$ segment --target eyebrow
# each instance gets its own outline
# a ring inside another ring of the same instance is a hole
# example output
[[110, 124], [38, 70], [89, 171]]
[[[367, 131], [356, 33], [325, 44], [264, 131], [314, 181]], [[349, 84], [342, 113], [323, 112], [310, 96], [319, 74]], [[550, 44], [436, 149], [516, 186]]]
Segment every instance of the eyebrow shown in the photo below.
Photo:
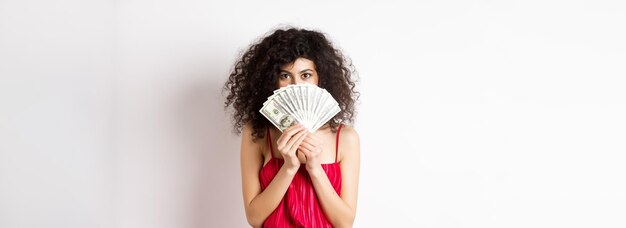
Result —
[[298, 73], [302, 73], [308, 71], [313, 71], [310, 69], [305, 69], [301, 71]]
[[[307, 71], [313, 71], [310, 69], [305, 69], [301, 71], [298, 73], [303, 73]], [[290, 72], [285, 70], [281, 70], [281, 72], [290, 73]]]

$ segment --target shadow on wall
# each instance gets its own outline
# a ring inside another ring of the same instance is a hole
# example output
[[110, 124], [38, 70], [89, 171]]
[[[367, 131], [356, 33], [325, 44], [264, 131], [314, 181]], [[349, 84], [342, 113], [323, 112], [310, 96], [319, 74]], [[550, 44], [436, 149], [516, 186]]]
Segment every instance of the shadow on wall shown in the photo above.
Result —
[[192, 196], [184, 198], [192, 200], [192, 202], [188, 202], [190, 215], [183, 216], [192, 220], [192, 227], [247, 227], [242, 201], [239, 160], [239, 150], [240, 136], [233, 133], [231, 120], [224, 108], [224, 95], [222, 95], [222, 87], [228, 75], [217, 70], [210, 69], [210, 77], [202, 76], [206, 73], [199, 73], [190, 77], [199, 80], [189, 80], [190, 84], [182, 86], [182, 91], [175, 101], [176, 117], [180, 122], [179, 136], [184, 137], [180, 140], [190, 149], [186, 150], [189, 162], [195, 168], [193, 181], [190, 193]]

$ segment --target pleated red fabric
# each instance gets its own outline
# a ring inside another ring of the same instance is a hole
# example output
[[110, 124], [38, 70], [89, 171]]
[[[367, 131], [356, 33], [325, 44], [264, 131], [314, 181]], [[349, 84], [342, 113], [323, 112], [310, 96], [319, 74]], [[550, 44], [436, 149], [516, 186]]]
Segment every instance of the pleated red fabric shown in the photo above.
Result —
[[[273, 228], [280, 227], [308, 227], [314, 228], [321, 227], [333, 227], [325, 216], [320, 205], [314, 189], [309, 175], [303, 163], [291, 182], [285, 195], [277, 207], [264, 222], [263, 227]], [[262, 168], [259, 174], [262, 190], [265, 190], [277, 173], [283, 164], [284, 160], [273, 157], [273, 150], [271, 142], [271, 136], [268, 128], [267, 137], [268, 135], [268, 143], [272, 152], [272, 158]], [[340, 195], [341, 189], [341, 172], [337, 157], [339, 137], [342, 125], [340, 125], [336, 136], [336, 154], [334, 163], [322, 164], [324, 170], [337, 194]]]

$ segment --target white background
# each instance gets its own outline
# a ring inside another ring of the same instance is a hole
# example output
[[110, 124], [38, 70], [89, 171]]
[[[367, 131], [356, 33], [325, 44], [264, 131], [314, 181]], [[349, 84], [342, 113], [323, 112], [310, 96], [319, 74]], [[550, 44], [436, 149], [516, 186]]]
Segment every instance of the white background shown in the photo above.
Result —
[[240, 51], [278, 25], [292, 25], [322, 30], [353, 60], [360, 76], [359, 89], [362, 93], [355, 127], [361, 135], [362, 166], [356, 227], [626, 227], [626, 41], [626, 4], [622, 1], [385, 1], [376, 5], [359, 1], [222, 1], [148, 0], [84, 1], [0, 0], [0, 228], [44, 227], [190, 228], [211, 227], [246, 227], [241, 194], [239, 163], [239, 136], [233, 133], [229, 115], [224, 111], [222, 87]]

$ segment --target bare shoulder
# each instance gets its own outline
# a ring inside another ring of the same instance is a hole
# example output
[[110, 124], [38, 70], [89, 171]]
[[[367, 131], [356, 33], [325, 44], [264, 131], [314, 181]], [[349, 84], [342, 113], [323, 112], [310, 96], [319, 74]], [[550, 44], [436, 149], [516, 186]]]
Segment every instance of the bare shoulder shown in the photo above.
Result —
[[341, 130], [340, 135], [340, 136], [343, 141], [352, 142], [358, 142], [359, 140], [359, 136], [357, 131], [353, 127], [348, 125], [344, 125]]
[[260, 141], [263, 141], [259, 139], [253, 140], [252, 132], [253, 134], [254, 130], [251, 123], [247, 123], [242, 127], [241, 136], [241, 140], [242, 146], [246, 146], [248, 148], [252, 148], [256, 149], [257, 152], [260, 151], [261, 147]]
[[360, 138], [358, 132], [352, 126], [344, 125], [341, 130], [340, 133], [339, 148], [340, 146], [340, 156], [342, 159], [349, 156], [350, 157], [358, 156], [360, 152]]

